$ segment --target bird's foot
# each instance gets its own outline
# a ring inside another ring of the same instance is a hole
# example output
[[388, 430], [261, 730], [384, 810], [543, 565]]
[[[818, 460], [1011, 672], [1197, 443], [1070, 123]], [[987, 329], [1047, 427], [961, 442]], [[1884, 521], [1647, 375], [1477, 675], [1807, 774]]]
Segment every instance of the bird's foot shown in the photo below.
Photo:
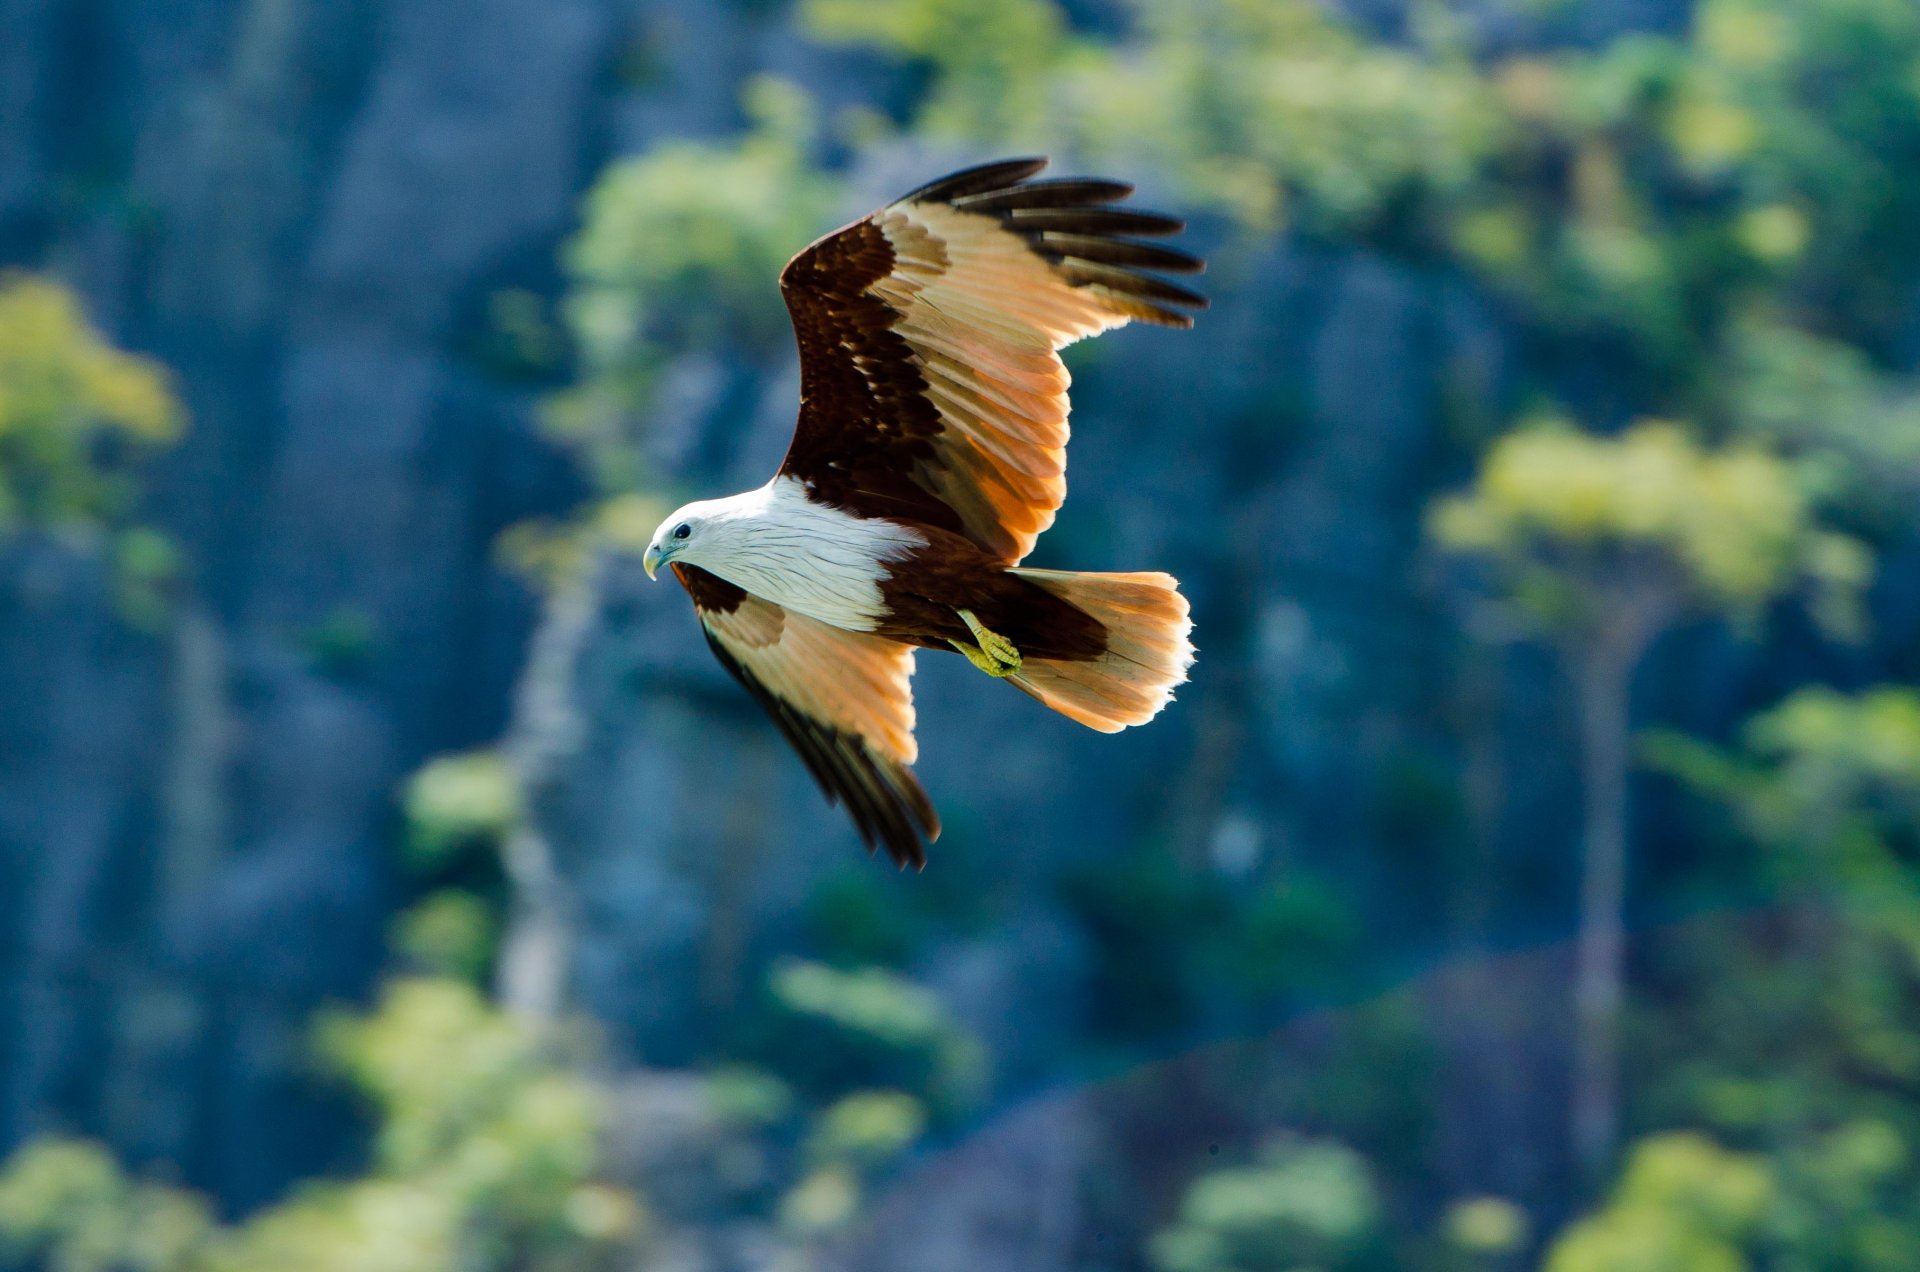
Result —
[[982, 671], [997, 678], [1003, 678], [1018, 673], [1023, 663], [1022, 656], [1016, 646], [1004, 637], [986, 628], [971, 611], [963, 609], [956, 611], [966, 624], [978, 643], [972, 646], [957, 640], [949, 642]]
[[949, 639], [948, 643], [967, 658], [976, 668], [995, 678], [1004, 678], [1017, 674], [1020, 666], [1016, 663], [1011, 664], [997, 660], [979, 647], [964, 641]]

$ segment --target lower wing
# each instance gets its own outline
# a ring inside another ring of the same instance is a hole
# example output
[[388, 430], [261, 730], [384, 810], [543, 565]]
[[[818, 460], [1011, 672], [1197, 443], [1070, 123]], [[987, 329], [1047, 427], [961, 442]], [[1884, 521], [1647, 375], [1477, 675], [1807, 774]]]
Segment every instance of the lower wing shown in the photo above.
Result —
[[758, 700], [800, 756], [830, 801], [846, 807], [870, 851], [883, 846], [899, 866], [925, 867], [925, 845], [939, 837], [937, 811], [909, 767], [917, 756], [911, 688], [913, 649], [869, 634], [842, 630], [787, 610], [696, 567], [676, 564], [672, 568], [691, 597], [713, 652], [724, 667]]

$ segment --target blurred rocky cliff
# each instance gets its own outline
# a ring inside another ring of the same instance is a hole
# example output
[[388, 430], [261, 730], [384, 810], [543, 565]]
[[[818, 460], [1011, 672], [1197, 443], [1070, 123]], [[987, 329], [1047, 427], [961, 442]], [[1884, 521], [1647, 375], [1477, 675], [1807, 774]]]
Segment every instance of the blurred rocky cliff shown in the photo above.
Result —
[[[541, 428], [542, 402], [571, 378], [565, 359], [525, 360], [499, 334], [519, 299], [551, 313], [583, 196], [607, 161], [676, 137], [723, 138], [742, 128], [742, 86], [768, 72], [807, 91], [822, 110], [889, 107], [914, 89], [897, 66], [802, 40], [780, 4], [594, 0], [0, 0], [0, 262], [65, 278], [118, 340], [175, 367], [193, 427], [156, 474], [148, 509], [188, 562], [172, 619], [154, 633], [121, 624], [93, 567], [53, 553], [7, 560], [0, 626], [0, 1145], [55, 1128], [95, 1134], [244, 1208], [337, 1161], [352, 1140], [306, 1063], [308, 1019], [319, 1004], [365, 996], [385, 958], [387, 926], [414, 886], [394, 866], [400, 786], [429, 757], [505, 740], [531, 780], [537, 841], [504, 975], [526, 1002], [586, 1009], [623, 1056], [674, 1066], [713, 1052], [715, 1020], [759, 990], [755, 970], [793, 941], [810, 897], [852, 867], [873, 872], [885, 904], [911, 914], [930, 889], [965, 916], [913, 955], [913, 968], [985, 1042], [998, 1095], [1059, 1079], [1060, 1044], [1099, 1006], [1097, 907], [1065, 894], [1142, 845], [1226, 881], [1291, 868], [1352, 887], [1377, 974], [1442, 942], [1511, 935], [1489, 897], [1548, 910], [1570, 896], [1568, 777], [1538, 740], [1566, 736], [1561, 704], [1532, 655], [1471, 655], [1421, 550], [1421, 513], [1511, 411], [1513, 339], [1496, 302], [1452, 268], [1309, 236], [1248, 242], [1199, 217], [1215, 306], [1191, 335], [1132, 328], [1075, 353], [1073, 495], [1041, 563], [1179, 573], [1195, 603], [1201, 660], [1177, 708], [1149, 729], [1109, 739], [1084, 732], [946, 658], [921, 660], [922, 773], [950, 827], [921, 879], [861, 861], [854, 836], [704, 650], [679, 594], [611, 556], [551, 605], [499, 563], [502, 530], [579, 504], [587, 479]], [[666, 366], [645, 453], [654, 480], [686, 492], [741, 489], [771, 471], [792, 421], [793, 368], [689, 353]], [[841, 220], [974, 155], [956, 143], [896, 143], [849, 154]], [[1724, 721], [1751, 694], [1737, 652], [1664, 691], [1697, 720]], [[1582, 4], [1572, 39], [1681, 21], [1683, 5]], [[1464, 1142], [1466, 1185], [1525, 1188], [1528, 1165]], [[1447, 854], [1479, 853], [1479, 883], [1456, 887], [1438, 873]], [[1535, 28], [1489, 5], [1489, 39], [1524, 44]], [[1144, 170], [1142, 201], [1182, 211], [1172, 182]], [[1396, 4], [1354, 11], [1389, 36], [1405, 18]], [[1117, 10], [1065, 5], [1090, 30], [1116, 25]], [[1184, 1004], [1202, 1034], [1214, 1004]]]

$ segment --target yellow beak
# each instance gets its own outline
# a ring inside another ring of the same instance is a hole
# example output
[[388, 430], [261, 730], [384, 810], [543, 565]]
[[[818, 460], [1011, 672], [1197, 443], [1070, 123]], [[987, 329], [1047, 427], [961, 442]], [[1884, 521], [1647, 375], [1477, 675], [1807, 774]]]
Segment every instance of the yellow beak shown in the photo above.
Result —
[[654, 579], [658, 568], [664, 559], [664, 555], [659, 546], [655, 543], [647, 548], [643, 557], [643, 567], [649, 579]]

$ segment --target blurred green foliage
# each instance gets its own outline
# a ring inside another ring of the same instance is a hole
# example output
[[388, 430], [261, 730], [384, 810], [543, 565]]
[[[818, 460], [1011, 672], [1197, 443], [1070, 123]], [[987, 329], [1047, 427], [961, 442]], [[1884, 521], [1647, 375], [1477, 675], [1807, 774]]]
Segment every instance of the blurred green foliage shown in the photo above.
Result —
[[931, 133], [963, 137], [1004, 135], [1045, 114], [1047, 75], [1068, 47], [1064, 16], [1050, 0], [802, 0], [801, 20], [805, 29], [820, 41], [865, 46], [910, 59], [922, 66], [931, 85], [920, 108], [920, 125]]
[[31, 1143], [12, 1156], [0, 1177], [0, 1267], [43, 1265], [50, 1272], [185, 1272], [203, 1266], [199, 1259], [215, 1227], [206, 1203], [183, 1191], [130, 1179], [105, 1149], [79, 1140], [47, 1139]]
[[786, 344], [789, 338], [775, 280], [789, 257], [819, 232], [819, 222], [828, 210], [833, 187], [808, 167], [807, 154], [816, 130], [810, 102], [800, 90], [783, 81], [764, 77], [750, 84], [744, 102], [752, 127], [740, 141], [726, 146], [674, 142], [608, 168], [587, 200], [583, 228], [566, 250], [567, 269], [580, 284], [571, 311], [590, 369], [630, 356], [635, 339], [653, 338], [711, 345], [736, 342], [754, 349]]
[[71, 546], [101, 547], [119, 614], [139, 629], [157, 630], [165, 624], [184, 563], [173, 543], [156, 529], [129, 523], [137, 498], [140, 463], [180, 439], [186, 421], [167, 372], [155, 362], [115, 349], [88, 321], [77, 298], [61, 284], [36, 277], [0, 272], [0, 544], [21, 534], [50, 535]]
[[1666, 733], [1651, 736], [1646, 750], [1651, 763], [1729, 806], [1752, 842], [1762, 848], [1760, 876], [1771, 888], [1843, 908], [1860, 931], [1897, 939], [1920, 961], [1920, 792], [1920, 695], [1904, 687], [1883, 687], [1848, 696], [1823, 688], [1802, 689], [1746, 725], [1742, 750], [1730, 752]]
[[787, 961], [772, 967], [762, 1011], [737, 1049], [753, 1062], [720, 1064], [707, 1075], [707, 1104], [730, 1133], [734, 1153], [764, 1164], [758, 1184], [735, 1200], [744, 1213], [767, 1215], [789, 1238], [805, 1243], [846, 1229], [875, 1181], [897, 1166], [935, 1125], [951, 1127], [976, 1108], [980, 1076], [980, 1046], [927, 990], [880, 967], [835, 968], [825, 964]]
[[866, 1091], [844, 1097], [826, 1109], [808, 1141], [809, 1156], [825, 1161], [884, 1162], [913, 1144], [926, 1130], [926, 1110], [917, 1098], [899, 1091]]
[[1606, 1208], [1578, 1222], [1556, 1241], [1545, 1263], [1546, 1272], [1744, 1272], [1752, 1266], [1743, 1250], [1774, 1204], [1775, 1182], [1763, 1161], [1727, 1151], [1701, 1136], [1681, 1133], [1652, 1137], [1635, 1146]]
[[500, 749], [483, 749], [435, 757], [414, 772], [399, 795], [404, 828], [400, 849], [416, 895], [390, 926], [388, 943], [408, 971], [479, 985], [490, 976], [507, 920], [507, 887], [503, 855], [524, 814], [520, 780]]
[[1442, 501], [1431, 520], [1435, 535], [1447, 548], [1488, 559], [1499, 571], [1520, 629], [1580, 637], [1605, 624], [1639, 597], [1675, 611], [1688, 607], [1750, 616], [1778, 595], [1805, 582], [1814, 591], [1818, 611], [1836, 631], [1858, 630], [1857, 595], [1870, 571], [1870, 558], [1857, 542], [1820, 529], [1791, 467], [1763, 451], [1745, 446], [1718, 453], [1704, 449], [1675, 424], [1645, 422], [1612, 439], [1595, 437], [1552, 422], [1510, 433], [1491, 447], [1472, 492]]
[[1530, 1241], [1531, 1225], [1526, 1212], [1512, 1202], [1499, 1197], [1474, 1197], [1455, 1203], [1446, 1210], [1442, 1224], [1444, 1247], [1460, 1257], [1455, 1261], [1463, 1268], [1480, 1269], [1515, 1267]]
[[184, 570], [179, 548], [165, 534], [146, 526], [132, 526], [120, 531], [113, 539], [112, 561], [117, 607], [122, 616], [137, 627], [154, 631], [165, 624], [174, 592]]
[[753, 126], [740, 141], [727, 144], [674, 142], [609, 167], [588, 197], [583, 228], [566, 249], [565, 262], [574, 283], [566, 314], [587, 376], [581, 387], [550, 399], [546, 416], [554, 434], [578, 447], [592, 474], [609, 492], [632, 486], [646, 476], [631, 420], [648, 409], [667, 353], [694, 348], [763, 359], [791, 344], [776, 280], [789, 257], [824, 230], [836, 189], [807, 159], [815, 131], [812, 106], [803, 93], [783, 81], [764, 77], [751, 83], [744, 102]]
[[21, 1149], [0, 1173], [0, 1266], [44, 1266], [52, 1272], [481, 1272], [531, 1268], [578, 1272], [633, 1266], [648, 1223], [638, 1198], [598, 1177], [601, 1095], [563, 1048], [491, 1006], [474, 989], [448, 980], [404, 979], [390, 983], [372, 1014], [329, 1016], [319, 1030], [320, 1053], [374, 1106], [378, 1128], [366, 1173], [359, 1178], [310, 1183], [290, 1198], [234, 1227], [217, 1225], [202, 1201], [180, 1190], [130, 1179], [103, 1150], [73, 1140], [43, 1139]]
[[479, 984], [492, 965], [500, 934], [500, 917], [486, 899], [464, 888], [449, 887], [435, 890], [396, 918], [391, 938], [394, 951], [409, 967], [419, 972]]
[[902, 1090], [921, 1098], [936, 1117], [951, 1118], [970, 1108], [978, 1093], [982, 1061], [977, 1042], [953, 1021], [937, 998], [916, 984], [878, 967], [845, 970], [797, 960], [774, 966], [769, 978], [769, 1005], [755, 1052], [810, 1099], [823, 1102], [867, 1089]]
[[1653, 973], [1666, 991], [1641, 1009], [1642, 1062], [1649, 1077], [1648, 1114], [1668, 1124], [1692, 1124], [1745, 1152], [1767, 1175], [1774, 1194], [1763, 1219], [1742, 1237], [1738, 1266], [1892, 1270], [1920, 1260], [1920, 1168], [1912, 1147], [1920, 1142], [1920, 698], [1906, 687], [1882, 687], [1851, 695], [1805, 688], [1748, 723], [1737, 748], [1725, 749], [1659, 734], [1647, 746], [1650, 761], [1727, 810], [1743, 877], [1779, 900], [1783, 910], [1773, 924], [1710, 923], [1667, 949]]
[[882, 1170], [918, 1141], [926, 1129], [927, 1113], [922, 1100], [898, 1091], [864, 1091], [845, 1096], [814, 1116], [798, 1157], [802, 1173], [781, 1196], [777, 1214], [783, 1226], [801, 1236], [823, 1235], [843, 1228], [857, 1217], [868, 1178]]
[[1728, 409], [1740, 432], [1801, 457], [1801, 474], [1811, 494], [1835, 515], [1847, 517], [1882, 533], [1901, 524], [1920, 485], [1920, 398], [1877, 369], [1865, 352], [1854, 346], [1757, 316], [1735, 325], [1728, 342], [1731, 376]]
[[1154, 1238], [1150, 1253], [1160, 1272], [1351, 1272], [1388, 1266], [1383, 1249], [1383, 1198], [1366, 1158], [1340, 1144], [1287, 1137], [1266, 1146], [1257, 1163], [1203, 1174], [1186, 1193], [1177, 1222]]
[[518, 781], [502, 755], [492, 749], [439, 757], [418, 770], [409, 781], [404, 796], [408, 855], [418, 868], [429, 869], [442, 865], [456, 855], [470, 850], [496, 851], [521, 817], [521, 797]]
[[1450, 47], [1438, 22], [1422, 50], [1407, 50], [1369, 41], [1305, 0], [1162, 0], [1132, 6], [1133, 29], [1123, 46], [1063, 37], [1060, 10], [1044, 0], [894, 0], [874, 5], [812, 0], [805, 12], [820, 37], [868, 44], [923, 63], [931, 80], [913, 127], [1016, 150], [1066, 149], [1103, 166], [1159, 172], [1176, 178], [1188, 199], [1228, 212], [1251, 227], [1271, 231], [1289, 213], [1306, 226], [1334, 230], [1379, 222], [1412, 189], [1458, 189], [1496, 148], [1504, 125], [1492, 95], [1467, 60]]
[[177, 440], [185, 424], [166, 373], [154, 363], [116, 350], [87, 322], [74, 296], [58, 284], [29, 277], [0, 275], [0, 531], [81, 529], [113, 520], [125, 512], [131, 499], [130, 464], [147, 452]]

